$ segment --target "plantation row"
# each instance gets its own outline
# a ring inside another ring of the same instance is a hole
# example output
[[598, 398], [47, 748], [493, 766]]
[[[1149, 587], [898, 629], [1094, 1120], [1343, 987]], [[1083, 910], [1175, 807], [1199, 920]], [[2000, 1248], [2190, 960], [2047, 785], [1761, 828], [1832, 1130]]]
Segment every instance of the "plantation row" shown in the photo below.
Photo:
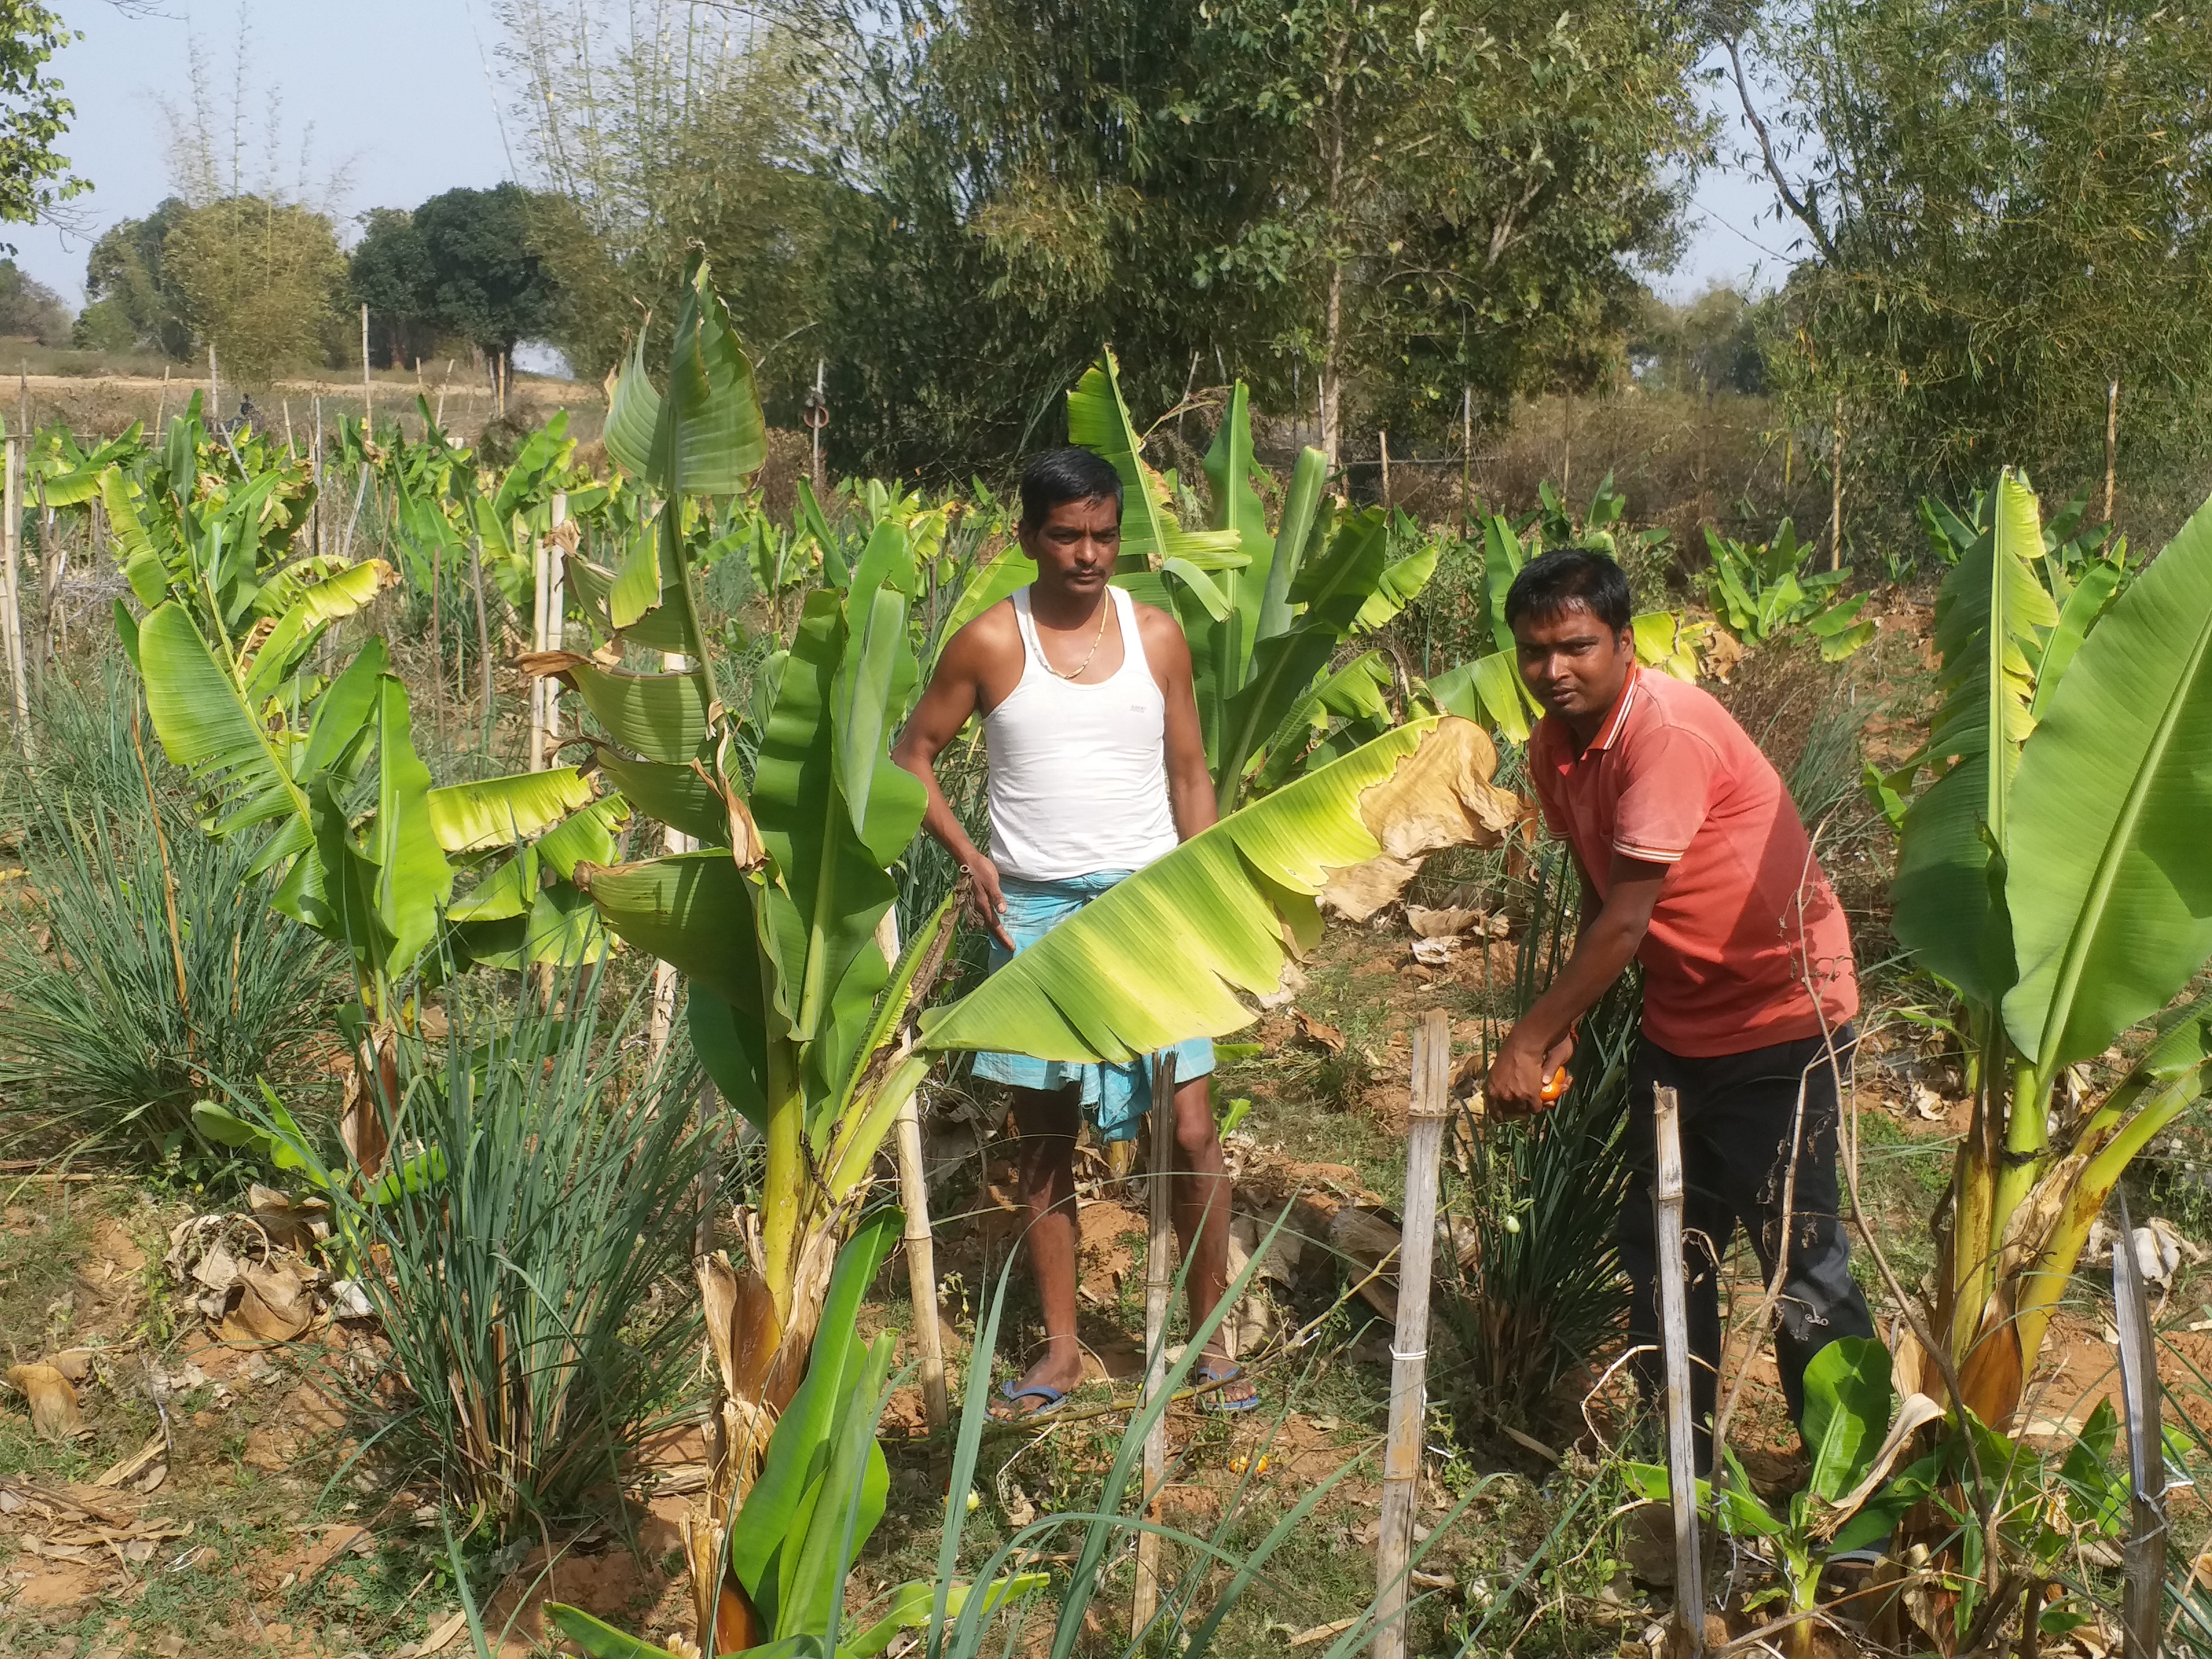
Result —
[[[976, 1320], [933, 1576], [885, 1591], [857, 1632], [847, 1605], [890, 1478], [878, 1439], [895, 1344], [855, 1322], [901, 1224], [878, 1197], [895, 1127], [975, 1048], [1113, 1061], [1243, 1028], [1322, 941], [1324, 913], [1363, 921], [1403, 899], [1424, 859], [1493, 848], [1524, 888], [1517, 1003], [1532, 1001], [1560, 952], [1567, 882], [1510, 780], [1538, 709], [1517, 672], [1504, 590], [1535, 552], [1567, 544], [1618, 556], [1638, 584], [1638, 659], [1686, 680], [1789, 641], [1839, 663], [1877, 637], [1869, 599], [1784, 526], [1764, 545], [1710, 537], [1702, 559], [1628, 529], [1619, 495], [1438, 527], [1337, 498], [1318, 451], [1279, 481], [1255, 460], [1246, 389], [1229, 389], [1200, 480], [1153, 471], [1109, 352], [1067, 396], [1070, 437], [1112, 462], [1126, 489], [1118, 583], [1182, 623], [1219, 819], [980, 984], [950, 860], [921, 833], [922, 788], [889, 750], [946, 641], [1036, 575], [996, 495], [799, 482], [790, 522], [769, 515], [757, 483], [768, 441], [750, 365], [703, 267], [695, 264], [660, 389], [636, 349], [616, 386], [596, 477], [556, 417], [499, 470], [447, 439], [340, 422], [329, 453], [186, 414], [88, 449], [53, 429], [25, 446], [44, 632], [10, 581], [25, 752], [24, 847], [54, 952], [15, 949], [9, 1080], [45, 1102], [27, 1146], [123, 1161], [214, 1192], [265, 1178], [328, 1218], [322, 1255], [374, 1318], [388, 1374], [359, 1390], [381, 1457], [422, 1470], [501, 1541], [594, 1511], [684, 1387], [702, 1333], [712, 1361], [703, 1516], [688, 1551], [701, 1648], [870, 1655], [919, 1629], [930, 1654], [980, 1652], [1001, 1608], [1052, 1621], [1054, 1659], [1073, 1650], [1136, 1522], [1121, 1513], [1164, 1390], [1128, 1419], [1091, 1510], [1036, 1517], [992, 1552], [963, 1547], [1004, 1302], [1003, 1279]], [[2078, 1547], [2135, 1532], [2108, 1410], [2061, 1447], [2016, 1438], [2052, 1313], [2128, 1164], [2212, 1087], [2212, 1000], [2175, 1006], [2212, 956], [2212, 899], [2195, 846], [2212, 800], [2212, 519], [2142, 564], [2072, 506], [2051, 521], [2011, 471], [1961, 510], [1923, 505], [1942, 579], [1939, 699], [1910, 758], [1866, 780], [1896, 838], [1893, 932], [1961, 1058], [1972, 1105], [1924, 1295], [1865, 1237], [1899, 1324], [1896, 1345], [1836, 1343], [1814, 1370], [1809, 1495], [1771, 1513], [1735, 1463], [1707, 1518], [1769, 1564], [1786, 1616], [1818, 1609], [1827, 1558], [1886, 1539], [1909, 1618], [1944, 1651], [1977, 1646], [2018, 1620], [2057, 1635], [2110, 1602], [2114, 1580]], [[1483, 1130], [1504, 1183], [1616, 1181], [1633, 988], [1593, 1015], [1557, 1121]], [[1255, 1540], [1169, 1532], [1186, 1554], [1156, 1624], [1200, 1653], [1328, 1488], [1324, 1482]], [[1552, 1238], [1481, 1213], [1468, 1305], [1527, 1296]], [[121, 574], [109, 607], [128, 669], [93, 693], [70, 631]], [[1605, 1318], [1538, 1342], [1532, 1395], [1613, 1339]], [[572, 1608], [554, 1616], [591, 1653], [657, 1653]], [[276, 1076], [275, 1049], [303, 1019], [322, 1036], [323, 1066]], [[956, 811], [980, 823], [980, 761], [947, 767]], [[1334, 1635], [1332, 1659], [1376, 1638], [1373, 1607]], [[118, 890], [134, 920], [103, 946], [102, 893]], [[1665, 1500], [1663, 1470], [1626, 1464], [1632, 1489]], [[1200, 1326], [1169, 1372], [1182, 1388], [1210, 1329]], [[137, 948], [137, 976], [82, 969]], [[1601, 1240], [1576, 1268], [1612, 1283]], [[85, 1031], [142, 1031], [130, 1054]]]

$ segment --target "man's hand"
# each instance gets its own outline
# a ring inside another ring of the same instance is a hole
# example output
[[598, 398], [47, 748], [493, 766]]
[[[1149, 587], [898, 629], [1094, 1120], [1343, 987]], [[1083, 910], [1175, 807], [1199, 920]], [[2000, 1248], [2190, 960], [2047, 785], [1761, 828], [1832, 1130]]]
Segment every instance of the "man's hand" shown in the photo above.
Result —
[[1486, 1101], [1489, 1112], [1503, 1117], [1522, 1117], [1547, 1109], [1556, 1102], [1543, 1098], [1544, 1085], [1571, 1059], [1576, 1039], [1571, 1030], [1546, 1049], [1540, 1048], [1525, 1024], [1515, 1026], [1504, 1041], [1493, 1061], [1486, 1084]]
[[988, 857], [977, 851], [964, 866], [973, 883], [968, 902], [971, 918], [983, 927], [1010, 954], [1018, 951], [1001, 919], [1006, 908], [997, 866]]

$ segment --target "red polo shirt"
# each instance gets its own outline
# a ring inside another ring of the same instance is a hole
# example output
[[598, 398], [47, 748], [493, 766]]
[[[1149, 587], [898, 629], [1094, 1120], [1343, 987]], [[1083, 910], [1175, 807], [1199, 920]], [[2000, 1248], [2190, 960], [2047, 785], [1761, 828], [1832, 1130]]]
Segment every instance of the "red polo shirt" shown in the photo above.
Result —
[[1662, 1049], [1689, 1058], [1730, 1054], [1822, 1034], [1821, 1009], [1831, 1031], [1857, 1012], [1858, 1000], [1847, 923], [1778, 773], [1724, 708], [1703, 690], [1666, 676], [1635, 669], [1595, 738], [1577, 756], [1564, 721], [1547, 714], [1529, 742], [1528, 769], [1549, 830], [1569, 842], [1601, 899], [1607, 891], [1613, 854], [1670, 866], [1637, 958], [1644, 965], [1644, 1033]]

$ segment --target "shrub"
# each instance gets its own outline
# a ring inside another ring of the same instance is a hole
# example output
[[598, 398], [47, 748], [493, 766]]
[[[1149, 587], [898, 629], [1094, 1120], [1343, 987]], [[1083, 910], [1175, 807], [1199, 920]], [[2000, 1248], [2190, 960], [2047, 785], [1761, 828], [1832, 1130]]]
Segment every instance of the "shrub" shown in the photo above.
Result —
[[[674, 1047], [641, 1074], [624, 1048], [641, 1003], [604, 1022], [597, 992], [570, 984], [565, 1017], [543, 1010], [526, 994], [456, 1010], [446, 1044], [402, 1038], [386, 1130], [404, 1159], [396, 1178], [363, 1187], [329, 1182], [337, 1234], [356, 1259], [380, 1264], [358, 1280], [390, 1346], [387, 1377], [374, 1378], [359, 1397], [363, 1412], [390, 1416], [379, 1446], [397, 1467], [435, 1472], [447, 1492], [505, 1536], [540, 1522], [579, 1515], [612, 1486], [623, 1452], [654, 1426], [696, 1363], [699, 1317], [687, 1270], [704, 1142], [693, 1121], [698, 1074]], [[394, 1381], [401, 1406], [383, 1404]]]
[[135, 817], [64, 794], [41, 807], [27, 844], [23, 924], [0, 930], [0, 975], [9, 982], [10, 1007], [0, 1051], [5, 1138], [49, 1152], [63, 1149], [168, 1165], [195, 1182], [217, 1178], [234, 1164], [231, 1153], [194, 1132], [191, 1105], [213, 1090], [297, 1078], [298, 1040], [326, 997], [337, 958], [326, 942], [270, 909], [273, 878], [249, 874], [253, 849], [160, 825], [142, 794]]

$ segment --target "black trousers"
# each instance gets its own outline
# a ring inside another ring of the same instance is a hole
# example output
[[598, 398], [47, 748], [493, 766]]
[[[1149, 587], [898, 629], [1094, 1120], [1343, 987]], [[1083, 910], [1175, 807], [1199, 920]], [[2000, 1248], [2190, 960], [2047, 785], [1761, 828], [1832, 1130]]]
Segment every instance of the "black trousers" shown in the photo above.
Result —
[[[1700, 1474], [1710, 1472], [1722, 1341], [1718, 1269], [1741, 1220], [1751, 1237], [1765, 1282], [1771, 1284], [1782, 1249], [1784, 1194], [1794, 1154], [1787, 1267], [1776, 1312], [1776, 1356], [1792, 1416], [1802, 1424], [1804, 1370], [1819, 1350], [1839, 1336], [1875, 1334], [1869, 1308], [1849, 1272], [1849, 1242], [1838, 1216], [1838, 1091], [1823, 1039], [1813, 1038], [1729, 1055], [1702, 1059], [1677, 1056], [1641, 1038], [1632, 1071], [1626, 1142], [1631, 1173], [1618, 1234], [1623, 1267], [1632, 1282], [1631, 1341], [1647, 1347], [1636, 1364], [1648, 1394], [1656, 1397], [1662, 1382], [1656, 1291], [1653, 1088], [1666, 1085], [1678, 1091], [1685, 1182], [1685, 1247], [1692, 1364], [1692, 1404]], [[1856, 1030], [1847, 1024], [1835, 1036], [1838, 1069], [1848, 1068]]]

